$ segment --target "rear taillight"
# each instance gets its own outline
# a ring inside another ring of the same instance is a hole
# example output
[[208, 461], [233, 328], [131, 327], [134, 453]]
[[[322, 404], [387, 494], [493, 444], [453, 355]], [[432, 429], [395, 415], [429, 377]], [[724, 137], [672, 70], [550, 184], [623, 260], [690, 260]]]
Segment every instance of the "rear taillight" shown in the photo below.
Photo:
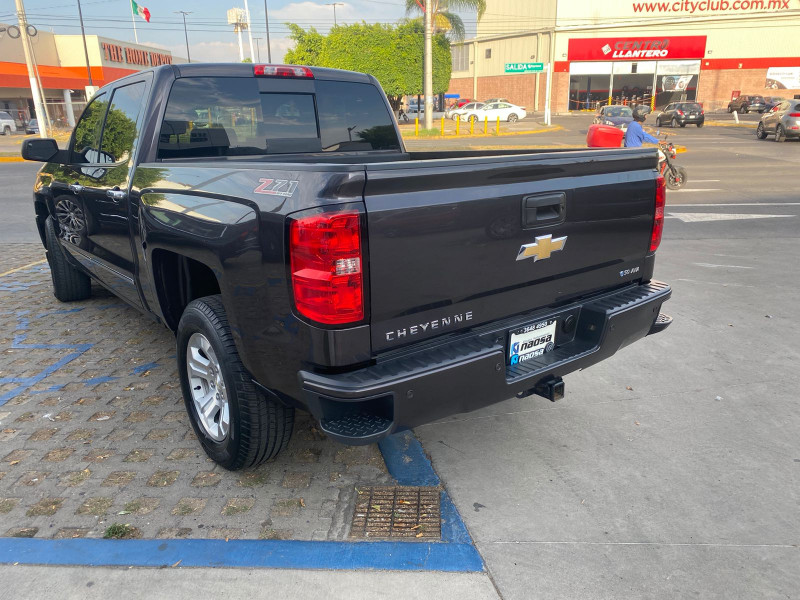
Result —
[[325, 324], [341, 324], [357, 322], [364, 319], [365, 312], [360, 213], [353, 211], [317, 214], [292, 221], [290, 227], [290, 262], [295, 306], [300, 314], [314, 321]]
[[255, 76], [266, 77], [313, 78], [315, 77], [309, 68], [300, 66], [270, 65], [259, 64], [253, 65], [253, 72]]
[[684, 112], [682, 110], [678, 110], [676, 111], [678, 115], [683, 116], [684, 116]]
[[666, 189], [665, 178], [659, 174], [656, 181], [655, 204], [655, 208], [649, 252], [655, 252], [659, 246], [662, 238], [664, 219], [665, 204], [666, 198]]
[[800, 117], [800, 112], [792, 112], [794, 113], [789, 113], [789, 115], [787, 116], [794, 117]]

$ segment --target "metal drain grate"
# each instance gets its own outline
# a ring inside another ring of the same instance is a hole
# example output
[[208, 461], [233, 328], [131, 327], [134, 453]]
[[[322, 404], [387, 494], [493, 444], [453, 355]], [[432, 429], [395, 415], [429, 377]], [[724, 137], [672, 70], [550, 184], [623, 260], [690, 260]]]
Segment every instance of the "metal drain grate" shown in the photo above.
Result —
[[441, 538], [440, 501], [440, 490], [436, 487], [414, 487], [396, 486], [394, 487], [360, 487], [356, 489], [357, 493], [356, 504], [350, 534], [351, 538], [406, 538], [426, 540]]

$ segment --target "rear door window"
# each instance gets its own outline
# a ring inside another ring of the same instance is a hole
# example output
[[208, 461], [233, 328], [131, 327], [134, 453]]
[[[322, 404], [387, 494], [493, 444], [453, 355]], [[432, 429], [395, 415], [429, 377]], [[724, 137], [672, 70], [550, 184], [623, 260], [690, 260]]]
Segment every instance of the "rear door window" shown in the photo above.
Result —
[[257, 78], [224, 78], [198, 77], [179, 79], [173, 84], [159, 138], [158, 158], [183, 158], [213, 156], [235, 156], [289, 153], [342, 152], [368, 150], [398, 150], [400, 146], [391, 115], [378, 89], [371, 84], [314, 80], [313, 92], [279, 92], [261, 91]]

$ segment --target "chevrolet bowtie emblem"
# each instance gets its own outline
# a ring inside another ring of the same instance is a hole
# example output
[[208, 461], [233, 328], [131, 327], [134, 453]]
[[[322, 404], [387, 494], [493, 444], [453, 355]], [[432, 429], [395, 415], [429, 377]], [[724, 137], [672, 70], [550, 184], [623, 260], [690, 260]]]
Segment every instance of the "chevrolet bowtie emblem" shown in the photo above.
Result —
[[535, 262], [541, 260], [550, 258], [552, 253], [562, 250], [566, 244], [567, 236], [553, 239], [551, 234], [544, 236], [537, 236], [534, 243], [522, 245], [516, 259], [518, 261], [533, 257]]

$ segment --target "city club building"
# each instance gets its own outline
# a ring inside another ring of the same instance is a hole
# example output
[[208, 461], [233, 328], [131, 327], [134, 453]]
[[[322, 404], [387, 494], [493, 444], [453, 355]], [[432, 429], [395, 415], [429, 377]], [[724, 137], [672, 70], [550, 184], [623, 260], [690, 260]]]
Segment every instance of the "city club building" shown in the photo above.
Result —
[[[56, 125], [73, 126], [75, 116], [79, 116], [86, 103], [86, 86], [90, 85], [82, 35], [60, 35], [30, 28], [33, 56], [37, 69], [39, 83], [50, 119]], [[86, 42], [93, 87], [98, 87], [132, 73], [152, 66], [186, 61], [173, 59], [171, 52], [94, 35], [86, 35]], [[12, 114], [19, 129], [29, 120], [36, 117], [21, 37], [17, 25], [0, 23], [0, 110]]]
[[613, 103], [645, 103], [660, 107], [677, 100], [697, 100], [708, 110], [725, 108], [731, 99], [743, 93], [791, 98], [800, 93], [800, 0], [606, 0], [597, 3], [590, 0], [487, 0], [487, 10], [477, 25], [477, 37], [452, 45], [453, 69], [448, 93], [480, 100], [498, 96], [532, 110], [544, 110], [547, 73], [510, 73], [526, 63], [553, 63], [551, 109], [556, 112], [592, 109], [609, 101]]

